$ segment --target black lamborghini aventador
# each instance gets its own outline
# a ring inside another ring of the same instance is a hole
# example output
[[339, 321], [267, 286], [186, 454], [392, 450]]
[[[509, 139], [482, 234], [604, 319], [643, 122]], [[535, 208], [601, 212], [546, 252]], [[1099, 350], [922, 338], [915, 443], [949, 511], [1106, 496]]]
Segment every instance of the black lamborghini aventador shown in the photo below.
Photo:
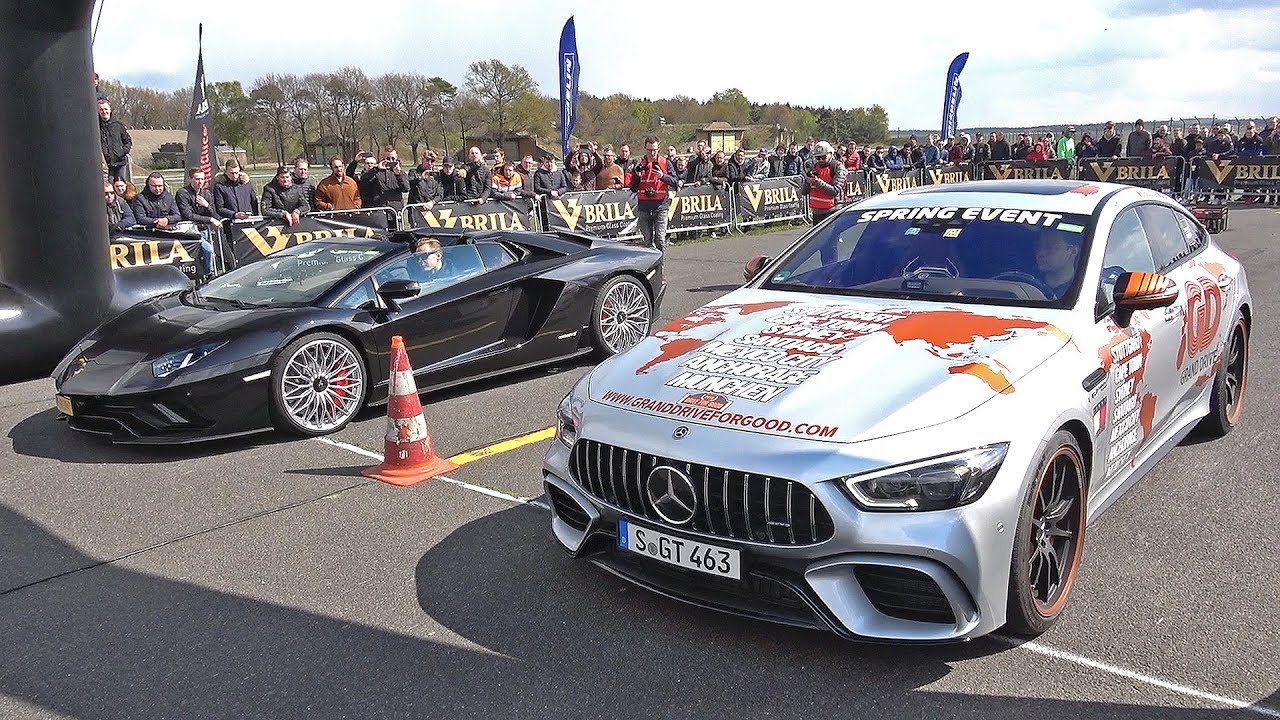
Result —
[[73, 429], [107, 435], [124, 443], [177, 443], [225, 437], [274, 428], [301, 435], [322, 435], [342, 429], [364, 405], [386, 402], [391, 336], [402, 334], [420, 392], [596, 351], [606, 357], [634, 345], [647, 335], [665, 289], [660, 253], [649, 248], [565, 233], [492, 232], [438, 238], [442, 247], [415, 253], [415, 234], [401, 233], [389, 240], [326, 239], [296, 246], [219, 277], [197, 289], [164, 295], [139, 304], [101, 326], [70, 351], [54, 371], [58, 406]]

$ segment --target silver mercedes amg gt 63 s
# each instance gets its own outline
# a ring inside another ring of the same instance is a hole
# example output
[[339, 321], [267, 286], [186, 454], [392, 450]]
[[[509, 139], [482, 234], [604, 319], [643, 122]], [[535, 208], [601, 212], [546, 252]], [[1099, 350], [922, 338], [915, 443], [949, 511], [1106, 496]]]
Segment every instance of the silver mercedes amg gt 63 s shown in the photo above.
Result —
[[630, 350], [601, 364], [577, 383], [558, 409], [558, 434], [544, 457], [554, 536], [564, 548], [632, 582], [681, 600], [750, 617], [827, 630], [851, 638], [923, 643], [969, 639], [1004, 627], [1023, 636], [1044, 633], [1062, 613], [1077, 577], [1087, 527], [1190, 432], [1225, 435], [1241, 420], [1253, 306], [1243, 269], [1183, 207], [1155, 191], [1101, 183], [1013, 180], [924, 187], [885, 194], [848, 207], [805, 234], [777, 258], [752, 258], [744, 287], [667, 325]]

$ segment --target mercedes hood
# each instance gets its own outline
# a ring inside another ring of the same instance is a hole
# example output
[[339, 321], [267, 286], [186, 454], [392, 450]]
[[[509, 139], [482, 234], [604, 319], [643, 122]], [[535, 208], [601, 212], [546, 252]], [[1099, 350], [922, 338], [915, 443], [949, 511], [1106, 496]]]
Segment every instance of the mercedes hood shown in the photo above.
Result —
[[964, 415], [996, 395], [1017, 393], [1019, 380], [1069, 341], [1069, 333], [1040, 318], [1034, 309], [956, 305], [742, 289], [668, 324], [630, 350], [599, 367], [589, 378], [589, 395], [594, 402], [684, 422], [724, 427], [750, 432], [834, 442], [862, 441], [936, 425]]

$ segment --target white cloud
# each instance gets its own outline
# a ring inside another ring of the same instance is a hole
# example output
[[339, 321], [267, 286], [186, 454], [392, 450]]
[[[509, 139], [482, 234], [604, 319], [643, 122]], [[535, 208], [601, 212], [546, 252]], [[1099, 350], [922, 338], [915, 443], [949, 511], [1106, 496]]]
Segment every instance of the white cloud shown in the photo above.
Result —
[[469, 62], [496, 57], [526, 66], [546, 93], [554, 92], [558, 36], [565, 18], [575, 14], [584, 90], [601, 96], [617, 92], [651, 98], [683, 94], [705, 99], [718, 90], [737, 86], [753, 101], [835, 106], [882, 104], [889, 112], [891, 127], [931, 128], [940, 120], [945, 70], [955, 53], [972, 52], [962, 76], [961, 125], [1020, 124], [1202, 114], [1271, 114], [1280, 85], [1280, 18], [1253, 10], [1177, 10], [1147, 14], [1143, 5], [1117, 9], [1104, 0], [1080, 0], [1069, 5], [998, 0], [957, 5], [930, 0], [909, 4], [757, 0], [689, 2], [652, 0], [643, 11], [636, 4], [575, 0], [497, 4], [431, 0], [378, 0], [354, 6], [349, 0], [278, 4], [225, 1], [217, 5], [145, 1], [107, 3], [95, 49], [97, 69], [106, 77], [170, 88], [190, 84], [194, 69], [196, 24], [204, 21], [206, 68], [211, 80], [240, 79], [247, 84], [265, 72], [315, 72], [356, 64], [370, 74], [412, 70], [462, 83]]

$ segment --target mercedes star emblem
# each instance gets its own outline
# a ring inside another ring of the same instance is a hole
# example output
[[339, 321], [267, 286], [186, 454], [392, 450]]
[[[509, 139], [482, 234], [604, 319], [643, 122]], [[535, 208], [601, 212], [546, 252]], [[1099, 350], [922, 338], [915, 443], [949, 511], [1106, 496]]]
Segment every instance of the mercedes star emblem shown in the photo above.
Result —
[[695, 486], [686, 474], [670, 466], [663, 465], [654, 468], [648, 476], [646, 483], [646, 493], [657, 513], [662, 519], [674, 525], [683, 525], [690, 522], [697, 515], [698, 499]]
[[682, 425], [675, 428], [672, 437], [677, 440], [684, 438], [689, 432], [689, 426]]

